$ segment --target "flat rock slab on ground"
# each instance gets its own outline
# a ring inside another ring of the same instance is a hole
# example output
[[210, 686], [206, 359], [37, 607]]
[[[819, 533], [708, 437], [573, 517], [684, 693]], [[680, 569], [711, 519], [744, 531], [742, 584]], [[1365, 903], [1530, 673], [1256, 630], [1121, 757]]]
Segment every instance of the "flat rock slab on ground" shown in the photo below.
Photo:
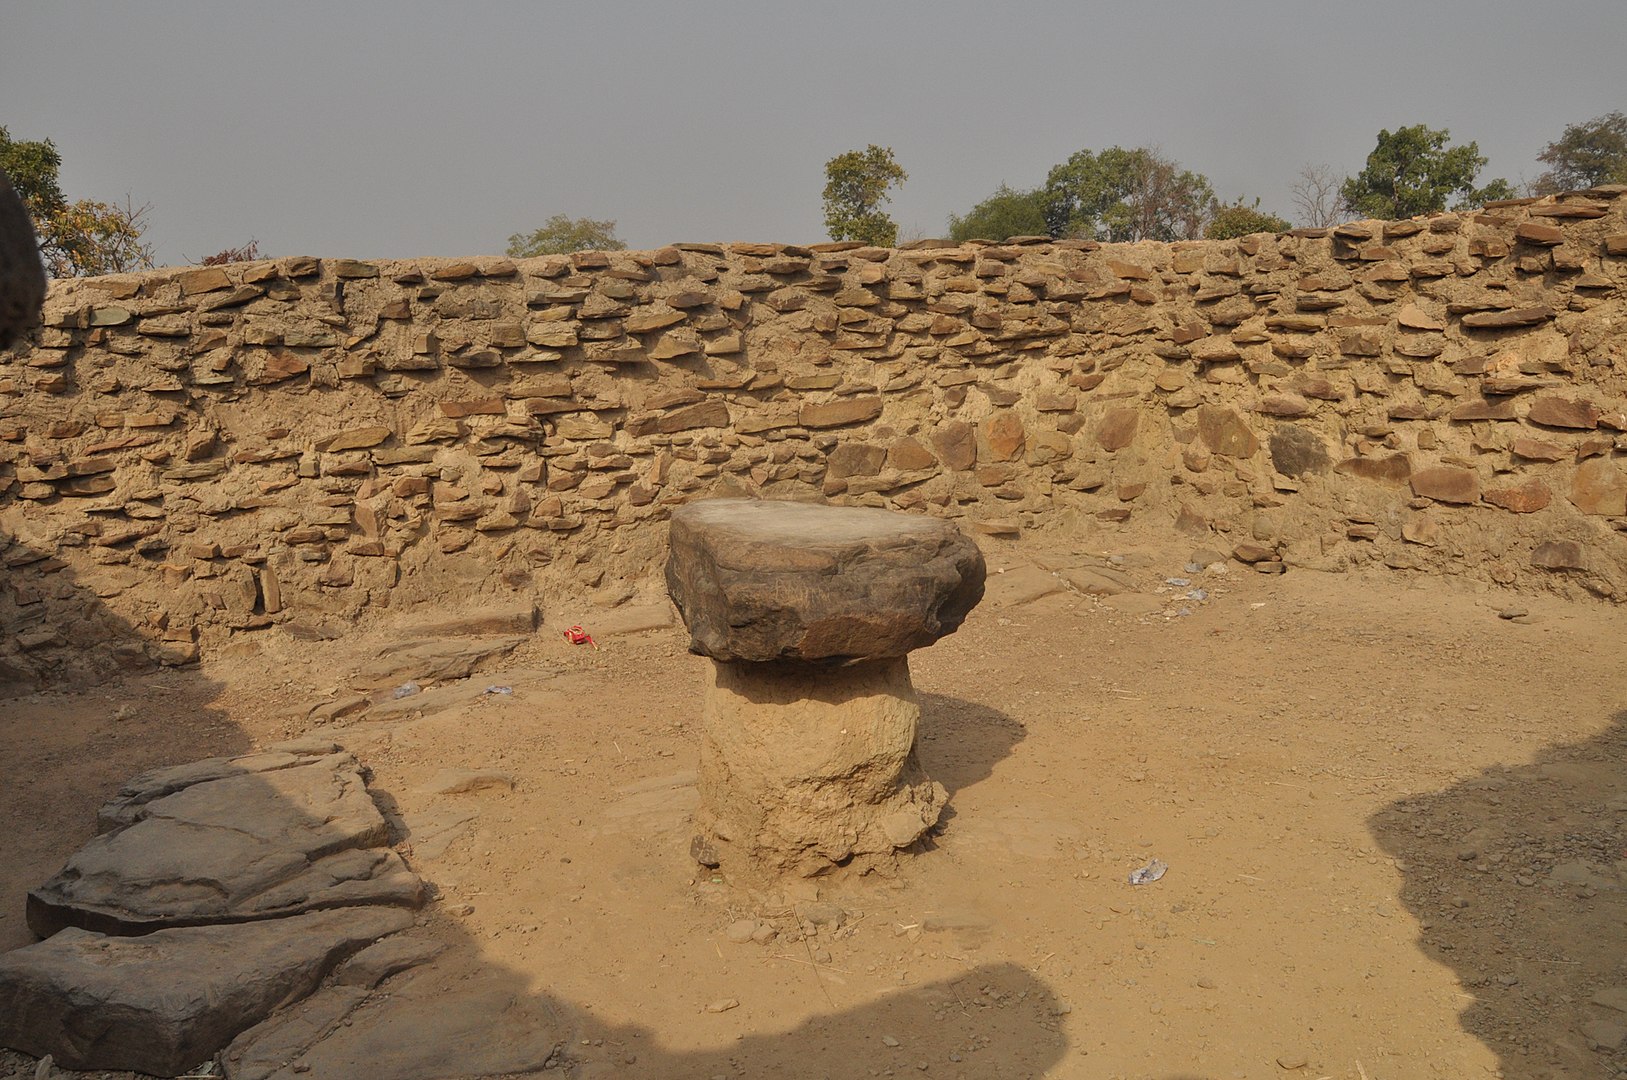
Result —
[[272, 753], [149, 773], [128, 785], [102, 815], [103, 822], [129, 822], [90, 840], [56, 876], [28, 894], [28, 926], [41, 938], [70, 926], [107, 933], [138, 934], [161, 928], [250, 920], [340, 906], [382, 904], [415, 907], [422, 901], [422, 882], [387, 844], [388, 824], [368, 793], [359, 765], [349, 753], [338, 752], [286, 760]]
[[[307, 996], [338, 963], [384, 936], [411, 926], [414, 915], [401, 909], [372, 907], [335, 910], [249, 924], [162, 930], [139, 938], [106, 936], [72, 927], [43, 942], [0, 956], [0, 1043], [37, 1056], [52, 1055], [58, 1065], [72, 1069], [125, 1069], [162, 1076], [176, 1076], [209, 1059], [232, 1039], [283, 1003]], [[367, 1075], [364, 1069], [344, 1075]]]
[[[526, 981], [500, 966], [450, 954], [429, 967], [417, 967], [390, 978], [376, 995], [346, 979], [347, 968], [334, 984], [239, 1037], [221, 1057], [229, 1080], [293, 1080], [297, 1077], [387, 1077], [391, 1080], [448, 1080], [454, 1078], [538, 1073], [562, 1047], [568, 1027], [546, 995], [529, 993]], [[367, 968], [364, 953], [355, 963]]]
[[668, 588], [691, 634], [691, 650], [723, 662], [783, 660], [825, 661], [901, 657], [954, 631], [983, 596], [985, 565], [980, 549], [948, 521], [885, 510], [743, 499], [719, 499], [690, 503], [673, 512], [666, 577]]
[[106, 832], [133, 824], [148, 803], [200, 783], [232, 777], [266, 772], [314, 763], [341, 750], [339, 744], [316, 738], [309, 738], [274, 745], [260, 752], [234, 757], [212, 758], [180, 765], [160, 767], [138, 775], [122, 784], [115, 796], [98, 811], [98, 832]]
[[410, 640], [387, 647], [358, 673], [358, 681], [375, 687], [410, 681], [442, 681], [466, 678], [488, 661], [508, 654], [526, 639], [518, 636]]

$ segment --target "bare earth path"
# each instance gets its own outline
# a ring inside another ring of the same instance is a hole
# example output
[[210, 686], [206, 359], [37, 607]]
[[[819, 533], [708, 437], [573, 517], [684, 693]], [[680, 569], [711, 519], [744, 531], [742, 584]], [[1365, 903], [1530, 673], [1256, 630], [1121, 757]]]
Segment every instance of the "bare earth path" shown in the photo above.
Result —
[[[21, 899], [89, 835], [96, 806], [132, 772], [310, 732], [333, 736], [369, 763], [407, 833], [400, 848], [440, 892], [425, 918], [450, 947], [435, 964], [445, 972], [482, 972], [508, 996], [556, 1018], [562, 1043], [549, 1074], [584, 1077], [794, 1077], [1319, 1078], [1395, 1080], [1424, 1077], [1599, 1078], [1626, 1075], [1627, 983], [1627, 611], [1392, 577], [1186, 572], [1190, 547], [1166, 539], [1116, 549], [1135, 590], [1107, 598], [1084, 595], [1052, 571], [1102, 564], [1103, 553], [1048, 539], [989, 549], [990, 595], [958, 634], [911, 658], [924, 709], [920, 755], [953, 796], [935, 845], [893, 877], [807, 884], [757, 896], [712, 879], [686, 856], [702, 667], [677, 626], [600, 637], [600, 651], [565, 644], [556, 627], [636, 625], [640, 601], [608, 613], [550, 600], [547, 630], [499, 665], [454, 688], [425, 688], [420, 711], [316, 723], [305, 715], [374, 654], [367, 639], [309, 643], [266, 630], [200, 671], [7, 703], [1, 715], [0, 947], [26, 944]], [[1125, 876], [1155, 856], [1171, 867], [1161, 881], [1132, 887]], [[34, 1076], [33, 1061], [0, 1052], [0, 1077]]]

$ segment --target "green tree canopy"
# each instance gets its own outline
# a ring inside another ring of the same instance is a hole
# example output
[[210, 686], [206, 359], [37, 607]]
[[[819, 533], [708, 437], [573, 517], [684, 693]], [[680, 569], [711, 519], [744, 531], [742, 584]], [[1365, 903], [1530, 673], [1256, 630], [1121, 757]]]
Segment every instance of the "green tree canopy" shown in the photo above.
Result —
[[1207, 239], [1226, 239], [1258, 233], [1278, 233], [1287, 231], [1291, 226], [1286, 219], [1259, 209], [1260, 201], [1257, 197], [1252, 204], [1246, 204], [1241, 197], [1234, 204], [1216, 204], [1203, 234]]
[[1578, 124], [1566, 125], [1560, 138], [1548, 144], [1536, 158], [1550, 167], [1532, 185], [1538, 193], [1547, 194], [1613, 183], [1627, 183], [1627, 115], [1615, 111]]
[[0, 126], [0, 166], [9, 176], [35, 223], [47, 221], [66, 208], [66, 201], [59, 184], [58, 175], [61, 163], [60, 154], [49, 139], [36, 141], [14, 140], [5, 126]]
[[1449, 131], [1420, 124], [1381, 132], [1362, 172], [1345, 179], [1340, 196], [1349, 211], [1359, 216], [1383, 219], [1397, 219], [1443, 211], [1451, 197], [1458, 196], [1453, 207], [1476, 206], [1491, 200], [1514, 197], [1513, 188], [1502, 178], [1476, 189], [1473, 182], [1487, 162], [1474, 141], [1457, 147], [1449, 146]]
[[949, 238], [957, 243], [974, 238], [1001, 241], [1020, 235], [1047, 235], [1048, 229], [1045, 213], [1046, 199], [1042, 190], [1016, 191], [1002, 183], [995, 193], [974, 206], [963, 216], [951, 214], [949, 218]]
[[832, 241], [853, 240], [878, 246], [894, 246], [897, 242], [898, 226], [880, 207], [890, 200], [889, 188], [907, 181], [907, 173], [896, 161], [891, 148], [870, 144], [865, 150], [845, 152], [830, 159], [825, 166], [826, 183], [822, 194], [826, 229]]
[[1112, 241], [1193, 239], [1200, 236], [1216, 198], [1206, 176], [1184, 169], [1155, 149], [1112, 147], [1099, 152], [1081, 150], [1050, 170], [1043, 190], [1048, 231], [1054, 237], [1081, 237]]
[[509, 236], [506, 254], [515, 258], [527, 258], [551, 254], [564, 254], [584, 250], [624, 250], [627, 246], [615, 236], [615, 221], [585, 218], [572, 218], [562, 214], [554, 214], [541, 227], [529, 233], [519, 233]]
[[51, 140], [14, 140], [7, 129], [0, 125], [0, 166], [8, 175], [33, 220], [43, 261], [51, 275], [59, 277], [116, 273], [153, 266], [151, 247], [142, 241], [148, 207], [135, 208], [128, 199], [123, 206], [84, 199], [68, 203], [59, 183], [60, 155]]

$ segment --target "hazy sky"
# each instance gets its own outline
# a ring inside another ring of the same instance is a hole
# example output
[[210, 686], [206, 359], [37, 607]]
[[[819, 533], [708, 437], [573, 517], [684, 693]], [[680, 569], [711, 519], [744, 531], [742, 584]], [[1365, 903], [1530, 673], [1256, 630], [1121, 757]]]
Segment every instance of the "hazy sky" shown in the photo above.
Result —
[[1541, 171], [1534, 155], [1566, 125], [1627, 107], [1627, 0], [1454, 0], [1010, 2], [649, 2], [201, 2], [84, 3], [0, 0], [0, 122], [15, 138], [55, 140], [67, 196], [151, 203], [149, 236], [161, 262], [182, 263], [255, 238], [265, 253], [365, 257], [501, 253], [509, 234], [533, 228], [554, 213], [612, 219], [633, 248], [684, 240], [822, 241], [822, 164], [834, 154], [873, 143], [891, 146], [910, 177], [890, 207], [906, 235], [942, 235], [949, 212], [962, 212], [1000, 185], [1037, 186], [1049, 168], [1080, 148], [1149, 145], [1209, 177], [1222, 198], [1261, 196], [1263, 208], [1292, 217], [1290, 189], [1301, 166], [1322, 161], [1342, 175], [1359, 169], [1379, 130], [1421, 122], [1478, 143], [1493, 175], [1519, 182]]

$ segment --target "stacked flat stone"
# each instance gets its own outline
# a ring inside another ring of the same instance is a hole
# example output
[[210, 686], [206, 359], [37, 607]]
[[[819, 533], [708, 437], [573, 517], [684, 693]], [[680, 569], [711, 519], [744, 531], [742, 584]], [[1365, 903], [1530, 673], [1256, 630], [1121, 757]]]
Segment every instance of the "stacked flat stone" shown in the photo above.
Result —
[[885, 510], [725, 498], [688, 504], [673, 513], [667, 586], [691, 634], [691, 650], [713, 660], [705, 699], [696, 858], [753, 876], [793, 873], [811, 877], [839, 866], [875, 867], [886, 864], [938, 822], [946, 797], [943, 787], [925, 776], [913, 751], [919, 708], [910, 678], [906, 654], [953, 632], [982, 597], [985, 569], [981, 551], [950, 522]]
[[99, 833], [27, 899], [28, 926], [44, 941], [0, 955], [0, 1044], [78, 1070], [131, 1070], [163, 1077], [190, 1073], [272, 1012], [313, 992], [335, 966], [383, 937], [411, 927], [424, 897], [423, 882], [389, 846], [388, 824], [369, 793], [363, 769], [352, 755], [322, 740], [298, 740], [249, 755], [157, 769], [131, 779], [98, 814]]

